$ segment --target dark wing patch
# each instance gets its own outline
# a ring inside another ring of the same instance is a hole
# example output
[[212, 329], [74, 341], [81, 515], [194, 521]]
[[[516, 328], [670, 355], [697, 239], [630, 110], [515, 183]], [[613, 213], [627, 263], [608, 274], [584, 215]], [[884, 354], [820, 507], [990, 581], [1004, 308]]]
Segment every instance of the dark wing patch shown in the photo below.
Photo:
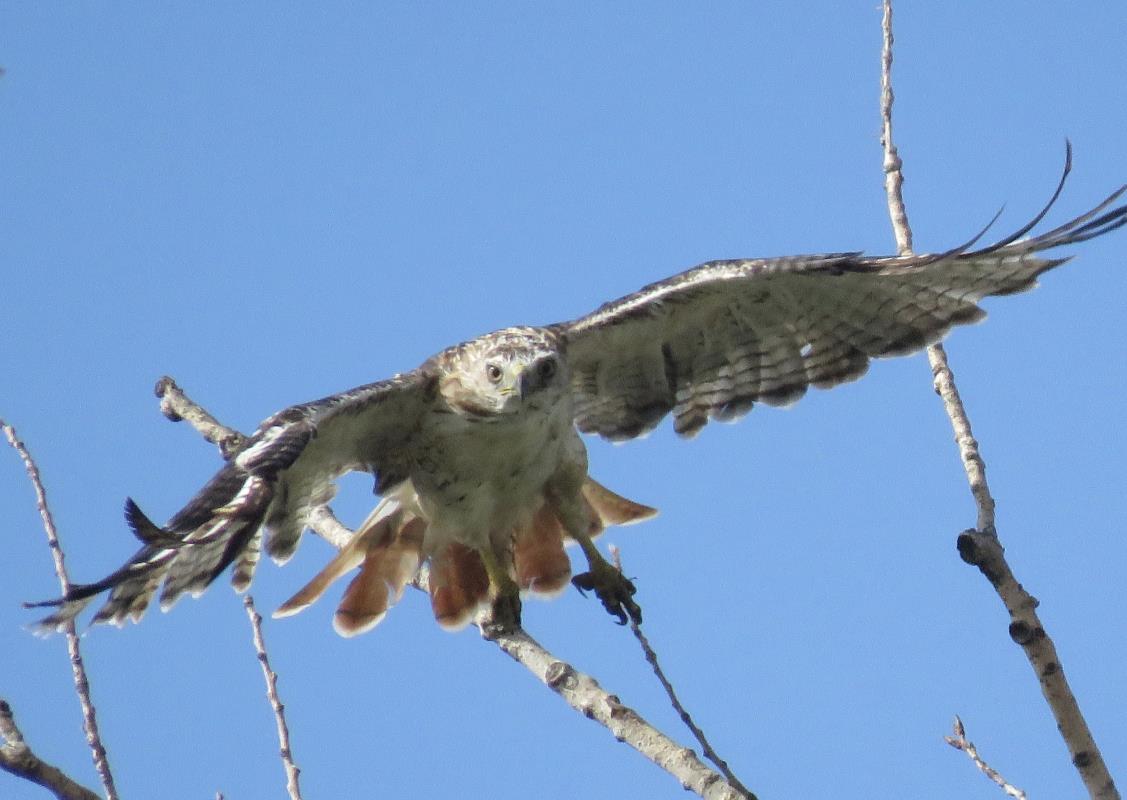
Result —
[[1038, 253], [1103, 235], [1127, 223], [1127, 205], [1107, 210], [1127, 188], [1122, 188], [1090, 212], [1042, 235], [1018, 241], [1044, 216], [1044, 210], [1024, 229], [992, 246], [970, 251], [972, 243], [943, 254], [900, 257], [866, 257], [857, 253], [710, 262], [606, 304], [584, 318], [552, 326], [566, 341], [578, 428], [616, 441], [646, 433], [671, 411], [677, 433], [691, 437], [711, 419], [733, 420], [748, 412], [756, 402], [783, 406], [801, 398], [809, 386], [827, 388], [858, 378], [866, 372], [871, 359], [912, 353], [941, 339], [953, 326], [982, 320], [986, 313], [976, 305], [981, 298], [1015, 293], [1035, 287], [1037, 276], [1067, 260], [1041, 258]]
[[242, 449], [162, 528], [151, 522], [131, 499], [126, 504], [126, 519], [143, 546], [124, 566], [97, 583], [73, 586], [64, 598], [32, 605], [60, 606], [56, 612], [37, 624], [41, 630], [57, 630], [75, 617], [96, 596], [109, 589], [108, 599], [93, 621], [122, 624], [126, 619], [139, 620], [163, 583], [159, 604], [166, 610], [185, 592], [197, 595], [234, 562], [232, 582], [239, 591], [249, 586], [261, 550], [264, 527], [269, 533], [265, 550], [280, 561], [289, 557], [295, 549], [312, 508], [332, 498], [335, 479], [347, 471], [400, 474], [415, 431], [434, 398], [434, 374], [426, 368], [284, 410], [264, 421]]

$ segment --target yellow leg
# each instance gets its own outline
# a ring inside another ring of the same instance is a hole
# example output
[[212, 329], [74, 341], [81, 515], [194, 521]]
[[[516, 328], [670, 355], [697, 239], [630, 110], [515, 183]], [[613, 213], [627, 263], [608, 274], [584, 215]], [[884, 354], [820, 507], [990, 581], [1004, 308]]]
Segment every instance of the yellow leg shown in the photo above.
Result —
[[519, 629], [521, 622], [521, 603], [518, 586], [490, 548], [481, 548], [479, 553], [487, 574], [493, 594], [492, 619], [486, 627], [486, 633], [504, 633]]

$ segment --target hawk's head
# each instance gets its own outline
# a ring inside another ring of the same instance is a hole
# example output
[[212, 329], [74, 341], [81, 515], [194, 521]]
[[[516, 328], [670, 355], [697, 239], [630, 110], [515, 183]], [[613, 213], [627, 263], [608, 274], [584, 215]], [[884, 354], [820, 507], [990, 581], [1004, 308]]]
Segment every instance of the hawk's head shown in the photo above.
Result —
[[567, 368], [559, 338], [551, 330], [521, 327], [501, 330], [451, 348], [438, 356], [437, 361], [441, 374], [439, 384], [440, 390], [450, 407], [461, 414], [481, 419], [499, 419], [524, 412], [551, 408], [564, 396], [568, 383]]

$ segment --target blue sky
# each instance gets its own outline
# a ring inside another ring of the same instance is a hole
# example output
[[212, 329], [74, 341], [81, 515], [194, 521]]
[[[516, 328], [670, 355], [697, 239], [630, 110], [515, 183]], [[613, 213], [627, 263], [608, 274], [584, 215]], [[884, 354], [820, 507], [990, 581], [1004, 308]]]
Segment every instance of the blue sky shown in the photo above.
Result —
[[[878, 144], [879, 13], [874, 3], [808, 3], [459, 6], [428, 4], [4, 4], [0, 9], [0, 410], [39, 458], [74, 580], [101, 578], [134, 549], [120, 513], [126, 495], [165, 520], [220, 464], [213, 447], [159, 415], [151, 385], [167, 373], [226, 423], [248, 431], [276, 409], [411, 368], [443, 346], [507, 324], [557, 322], [704, 260], [840, 250], [892, 251]], [[954, 537], [974, 522], [973, 504], [923, 355], [877, 364], [863, 381], [678, 442], [667, 425], [644, 441], [616, 447], [590, 441], [592, 475], [621, 493], [662, 508], [658, 520], [609, 534], [637, 581], [648, 634], [714, 745], [760, 797], [1000, 796], [942, 737], [958, 712], [984, 755], [1032, 796], [1076, 796], [1082, 791], [1023, 653], [1007, 639], [1005, 610], [979, 574], [958, 561]], [[986, 458], [1003, 540], [1016, 573], [1035, 596], [1113, 774], [1127, 766], [1127, 618], [1123, 420], [1127, 233], [1088, 243], [1034, 293], [987, 303], [989, 321], [951, 336], [948, 350]], [[433, 625], [425, 598], [412, 592], [375, 632], [346, 642], [330, 630], [331, 601], [265, 627], [307, 796], [442, 794], [464, 797], [682, 797], [670, 778], [571, 709], [470, 630], [452, 636]], [[1124, 4], [905, 4], [897, 15], [896, 126], [917, 250], [942, 249], [963, 241], [1006, 203], [998, 234], [1022, 225], [1052, 192], [1068, 135], [1075, 145], [1075, 173], [1053, 219], [1082, 211], [1127, 179]], [[223, 585], [126, 630], [95, 629], [83, 641], [104, 736], [123, 797], [262, 797], [284, 791], [274, 731], [239, 598]], [[0, 458], [5, 557], [0, 563], [0, 687], [38, 753], [93, 786], [62, 639], [31, 638], [20, 602], [58, 592], [29, 487], [14, 453]], [[526, 603], [527, 630], [667, 731], [684, 738], [629, 634], [574, 591], [552, 603]], [[329, 558], [329, 546], [311, 537], [285, 569], [264, 565], [252, 591], [265, 612], [285, 599]], [[346, 480], [337, 511], [353, 525], [370, 509], [369, 480]], [[21, 800], [44, 792], [0, 774], [0, 795]]]

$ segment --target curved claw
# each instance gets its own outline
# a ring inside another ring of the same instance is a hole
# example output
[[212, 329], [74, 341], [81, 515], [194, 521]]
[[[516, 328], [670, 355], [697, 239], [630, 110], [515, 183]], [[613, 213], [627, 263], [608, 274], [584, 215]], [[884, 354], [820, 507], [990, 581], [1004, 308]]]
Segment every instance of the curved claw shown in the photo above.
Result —
[[576, 575], [572, 579], [572, 584], [583, 594], [588, 590], [593, 590], [608, 613], [615, 617], [619, 625], [626, 625], [629, 621], [640, 625], [642, 621], [642, 610], [632, 598], [636, 591], [635, 584], [616, 570], [612, 568], [605, 570], [594, 570]]

